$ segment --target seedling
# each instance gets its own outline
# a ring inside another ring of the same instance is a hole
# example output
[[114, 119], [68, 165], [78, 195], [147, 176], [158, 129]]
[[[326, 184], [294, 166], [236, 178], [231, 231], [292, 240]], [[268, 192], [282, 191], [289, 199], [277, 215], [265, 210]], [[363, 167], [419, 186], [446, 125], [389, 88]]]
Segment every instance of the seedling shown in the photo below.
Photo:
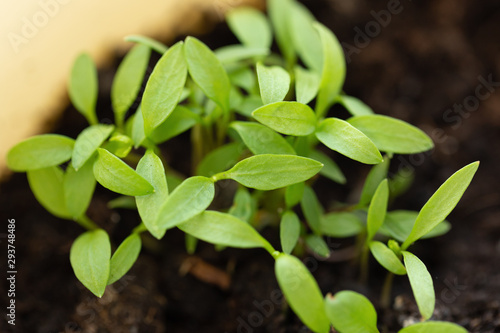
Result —
[[[160, 240], [170, 228], [178, 228], [186, 233], [187, 251], [195, 252], [197, 239], [212, 243], [221, 251], [224, 247], [263, 248], [275, 259], [276, 277], [291, 308], [313, 332], [329, 332], [332, 324], [340, 332], [377, 332], [377, 315], [368, 298], [352, 291], [341, 291], [325, 298], [309, 270], [294, 254], [302, 253], [307, 248], [321, 256], [328, 257], [331, 252], [323, 237], [357, 237], [363, 277], [367, 277], [366, 265], [370, 254], [390, 272], [384, 295], [388, 297], [392, 274], [407, 275], [423, 320], [432, 318], [435, 300], [432, 279], [425, 265], [407, 249], [419, 239], [444, 234], [451, 226], [445, 219], [458, 202], [474, 176], [480, 162], [472, 163], [456, 172], [440, 187], [419, 212], [387, 210], [391, 198], [400, 191], [402, 183], [388, 176], [389, 163], [394, 155], [419, 153], [434, 148], [431, 139], [419, 129], [403, 121], [373, 113], [369, 106], [342, 91], [346, 71], [343, 51], [335, 35], [315, 20], [306, 8], [292, 0], [269, 0], [269, 19], [258, 11], [248, 8], [235, 9], [228, 14], [229, 26], [241, 42], [212, 51], [198, 39], [190, 37], [169, 47], [143, 36], [132, 36], [127, 39], [136, 43], [119, 67], [112, 86], [111, 98], [116, 124], [100, 124], [96, 106], [98, 86], [95, 65], [85, 53], [74, 62], [68, 91], [74, 105], [90, 125], [75, 138], [51, 134], [32, 137], [13, 147], [6, 158], [13, 171], [26, 172], [31, 189], [40, 204], [57, 217], [75, 221], [87, 230], [75, 240], [70, 252], [70, 262], [79, 281], [99, 298], [103, 295], [107, 286], [119, 280], [134, 264], [141, 249], [141, 239], [149, 234]], [[141, 219], [135, 229], [114, 251], [108, 233], [86, 216], [97, 183], [120, 195], [109, 206], [137, 209]], [[352, 205], [342, 204], [340, 210], [326, 212], [317, 198], [313, 183], [326, 180], [345, 185], [346, 178], [331, 156], [340, 159], [345, 157], [374, 166], [367, 178], [358, 203]], [[164, 162], [160, 145], [188, 130], [191, 136], [192, 166], [190, 170], [175, 170]], [[239, 184], [232, 206], [218, 211], [207, 209], [215, 197], [215, 184], [223, 180], [232, 180]], [[280, 220], [280, 251], [260, 235], [259, 211]], [[401, 333], [422, 332], [465, 332], [455, 324], [428, 321], [402, 329]], [[143, 95], [139, 96], [152, 51], [162, 54], [146, 82]], [[341, 120], [329, 111], [334, 104], [341, 104], [353, 116]], [[283, 57], [271, 52], [273, 34]], [[324, 153], [329, 149], [339, 154]]]

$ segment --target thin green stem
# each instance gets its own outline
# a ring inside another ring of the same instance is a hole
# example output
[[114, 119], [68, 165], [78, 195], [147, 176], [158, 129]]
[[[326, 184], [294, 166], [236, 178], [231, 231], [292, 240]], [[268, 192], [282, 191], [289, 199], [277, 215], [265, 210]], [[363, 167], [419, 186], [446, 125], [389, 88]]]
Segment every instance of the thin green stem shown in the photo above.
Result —
[[369, 250], [368, 246], [364, 245], [361, 251], [360, 264], [360, 282], [364, 284], [366, 284], [368, 280], [368, 274], [369, 254]]
[[392, 284], [394, 276], [394, 274], [390, 272], [388, 272], [387, 276], [386, 276], [381, 294], [380, 302], [381, 306], [385, 309], [389, 308], [391, 299]]
[[99, 226], [89, 218], [85, 215], [83, 215], [75, 220], [79, 225], [88, 230], [92, 230], [99, 229]]

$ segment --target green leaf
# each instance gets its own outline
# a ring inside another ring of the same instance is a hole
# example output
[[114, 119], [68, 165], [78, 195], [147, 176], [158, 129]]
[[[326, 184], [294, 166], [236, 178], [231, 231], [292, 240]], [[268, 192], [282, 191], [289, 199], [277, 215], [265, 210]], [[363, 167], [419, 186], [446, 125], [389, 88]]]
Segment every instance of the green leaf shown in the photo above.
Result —
[[373, 241], [369, 243], [369, 247], [371, 252], [377, 261], [385, 268], [389, 271], [395, 274], [400, 275], [406, 275], [406, 270], [404, 266], [394, 252], [390, 249], [384, 244], [378, 241]]
[[119, 66], [115, 75], [111, 89], [111, 99], [116, 121], [119, 127], [123, 124], [125, 115], [127, 111], [135, 100], [141, 88], [143, 80], [148, 64], [151, 51], [149, 47], [144, 45], [138, 44], [129, 51]]
[[229, 104], [230, 82], [226, 72], [220, 62], [210, 49], [205, 44], [193, 37], [187, 37], [185, 44], [184, 49], [190, 75], [205, 94], [205, 95], [216, 103], [225, 111], [229, 111]]
[[76, 276], [80, 282], [94, 294], [98, 297], [102, 297], [105, 291], [110, 273], [110, 265], [111, 247], [108, 234], [102, 228], [97, 230], [89, 231], [82, 234], [76, 239], [72, 245], [70, 252], [70, 262]]
[[315, 253], [322, 257], [327, 258], [330, 256], [330, 249], [322, 237], [322, 236], [311, 234], [313, 235], [308, 235], [305, 240], [306, 243], [309, 248]]
[[325, 215], [320, 219], [320, 233], [324, 235], [333, 237], [342, 238], [354, 236], [358, 234], [365, 229], [359, 217], [352, 213], [346, 212], [333, 212]]
[[390, 163], [390, 159], [388, 157], [384, 157], [384, 161], [383, 162], [372, 167], [365, 181], [360, 198], [358, 206], [360, 207], [364, 207], [370, 203], [375, 192], [380, 183], [387, 177], [389, 167]]
[[290, 76], [286, 70], [281, 67], [277, 66], [272, 66], [268, 67], [264, 66], [260, 61], [256, 66], [261, 97], [264, 105], [272, 103], [279, 102], [283, 101], [287, 94], [289, 90], [290, 86]]
[[143, 96], [141, 107], [144, 120], [144, 128], [147, 137], [151, 132], [168, 118], [177, 105], [181, 97], [187, 76], [187, 67], [183, 52], [183, 41], [177, 43], [173, 46], [160, 58], [147, 82]]
[[340, 99], [339, 100], [341, 104], [345, 107], [350, 114], [354, 116], [373, 115], [374, 113], [372, 109], [367, 105], [359, 99], [351, 96], [343, 95], [339, 95]]
[[319, 162], [307, 158], [290, 155], [281, 155], [263, 154], [250, 157], [238, 163], [231, 169], [221, 174], [220, 179], [225, 179], [229, 178], [234, 180], [247, 187], [254, 188], [260, 190], [271, 190], [284, 187], [307, 180], [319, 172], [322, 166]]
[[466, 166], [454, 173], [451, 177], [446, 180], [421, 209], [410, 234], [403, 244], [401, 249], [405, 250], [411, 244], [433, 229], [448, 216], [458, 203], [466, 189], [469, 185], [479, 166], [479, 162], [475, 162]]
[[311, 187], [305, 186], [303, 196], [301, 202], [301, 207], [304, 214], [309, 225], [314, 232], [320, 234], [320, 221], [321, 217], [324, 213], [324, 210], [319, 201], [315, 193]]
[[402, 251], [405, 265], [412, 290], [420, 312], [424, 320], [429, 319], [433, 313], [435, 305], [435, 295], [432, 278], [423, 262], [417, 257], [411, 253], [406, 251]]
[[142, 112], [141, 107], [139, 106], [134, 116], [133, 120], [131, 138], [134, 144], [134, 148], [139, 148], [143, 143], [146, 139], [145, 131], [144, 126], [144, 120]]
[[222, 146], [212, 151], [208, 154], [204, 158], [197, 167], [196, 174], [201, 176], [210, 177], [220, 172], [224, 171], [233, 166], [237, 163], [243, 151], [245, 150], [243, 146], [239, 143], [234, 142]]
[[271, 21], [276, 37], [277, 43], [288, 64], [293, 64], [296, 58], [292, 36], [292, 31], [289, 27], [289, 23], [292, 7], [292, 0], [268, 0], [268, 10]]
[[445, 332], [446, 333], [467, 333], [468, 331], [464, 328], [456, 324], [450, 322], [434, 321], [426, 321], [428, 322], [423, 322], [411, 325], [400, 330], [398, 333], [441, 333]]
[[356, 116], [348, 119], [349, 123], [370, 138], [381, 151], [403, 154], [409, 154], [418, 153], [432, 149], [434, 145], [431, 139], [422, 131], [416, 127], [398, 119], [381, 115], [367, 115], [363, 116]]
[[156, 229], [156, 223], [160, 209], [167, 198], [169, 193], [164, 167], [159, 157], [153, 152], [153, 151], [148, 150], [138, 163], [136, 172], [152, 185], [154, 188], [154, 193], [136, 197], [137, 209], [142, 220], [147, 229], [157, 238], [160, 238], [164, 235]]
[[103, 143], [109, 136], [114, 130], [114, 126], [112, 125], [97, 124], [86, 128], [79, 134], [75, 142], [74, 147], [72, 154], [72, 161], [73, 167], [77, 170], [82, 167]]
[[217, 58], [223, 65], [236, 63], [250, 59], [253, 62], [258, 59], [264, 58], [269, 55], [270, 51], [268, 48], [256, 47], [251, 47], [243, 45], [238, 44], [234, 45], [229, 45], [221, 47], [215, 50], [214, 53]]
[[316, 109], [319, 115], [324, 115], [327, 110], [334, 102], [337, 98], [341, 90], [344, 83], [346, 71], [346, 62], [345, 62], [343, 49], [335, 35], [326, 27], [320, 23], [315, 22], [314, 26], [319, 33], [321, 40], [323, 51], [323, 63], [321, 80], [317, 100]]
[[340, 184], [346, 184], [346, 179], [340, 168], [338, 166], [330, 157], [323, 153], [317, 150], [312, 150], [308, 155], [309, 158], [316, 160], [325, 166], [320, 170], [320, 174]]
[[96, 185], [96, 181], [93, 172], [93, 159], [87, 161], [77, 172], [71, 164], [67, 167], [63, 182], [64, 190], [65, 205], [70, 215], [75, 219], [76, 219], [84, 215], [91, 201]]
[[98, 122], [95, 111], [98, 93], [98, 81], [96, 68], [92, 60], [88, 54], [80, 54], [75, 61], [72, 68], [69, 81], [69, 87], [68, 87], [70, 99], [77, 110], [83, 115], [91, 125], [97, 124]]
[[313, 25], [315, 18], [305, 6], [299, 3], [294, 1], [291, 7], [290, 16], [288, 19], [288, 28], [292, 33], [293, 44], [297, 53], [307, 66], [309, 68], [317, 72], [321, 72], [323, 60], [321, 39]]
[[313, 100], [316, 96], [319, 90], [320, 81], [320, 77], [314, 72], [306, 70], [299, 66], [295, 66], [295, 88], [297, 101], [304, 104], [307, 104]]
[[131, 138], [125, 135], [118, 133], [114, 133], [111, 137], [103, 146], [102, 148], [107, 150], [111, 153], [121, 158], [127, 157], [132, 148], [134, 142]]
[[134, 197], [126, 196], [120, 196], [115, 199], [111, 200], [107, 203], [107, 207], [110, 209], [126, 209], [137, 210], [137, 207], [136, 202]]
[[233, 201], [233, 206], [229, 209], [228, 213], [246, 222], [250, 222], [251, 219], [255, 214], [257, 210], [257, 203], [255, 199], [251, 195], [249, 191], [245, 187], [240, 187], [236, 192]]
[[295, 102], [278, 102], [266, 105], [254, 111], [252, 115], [256, 120], [278, 132], [289, 135], [300, 136], [305, 136], [313, 133], [316, 127], [316, 117], [310, 107], [301, 103]]
[[330, 321], [337, 330], [343, 333], [378, 333], [377, 324], [377, 314], [375, 308], [366, 297], [353, 291], [345, 290], [337, 293], [333, 296], [329, 293], [325, 299], [325, 311]]
[[389, 190], [387, 178], [379, 184], [371, 201], [370, 205], [368, 209], [367, 222], [367, 242], [369, 242], [375, 235], [384, 222], [387, 210], [388, 201], [389, 197]]
[[261, 247], [273, 254], [274, 250], [270, 244], [251, 226], [247, 223], [229, 214], [213, 211], [205, 211], [178, 225], [179, 229], [197, 238], [213, 244], [239, 248], [250, 248]]
[[108, 285], [112, 284], [117, 281], [127, 273], [133, 265], [137, 259], [139, 255], [141, 248], [141, 239], [139, 235], [134, 233], [127, 237], [121, 244], [117, 249], [111, 258], [110, 263], [110, 272], [109, 277], [107, 283]]
[[160, 209], [156, 220], [152, 227], [152, 232], [155, 237], [160, 238], [163, 236], [167, 229], [171, 228], [203, 212], [211, 203], [215, 195], [214, 183], [212, 179], [199, 176], [195, 176], [187, 179], [180, 184], [168, 197]]
[[276, 258], [275, 267], [275, 271], [278, 282], [290, 306], [304, 324], [308, 326], [313, 332], [326, 333], [330, 332], [330, 325], [324, 310], [324, 302], [321, 291], [312, 275], [303, 263], [294, 256], [286, 254], [281, 254]]
[[227, 22], [231, 30], [242, 44], [252, 47], [270, 48], [272, 41], [272, 35], [271, 28], [266, 16], [258, 10], [250, 7], [241, 7], [231, 10], [226, 16]]
[[168, 47], [161, 43], [151, 38], [145, 36], [139, 35], [129, 35], [124, 38], [125, 42], [126, 41], [138, 43], [149, 47], [155, 51], [161, 54], [163, 54], [168, 51]]
[[69, 213], [65, 203], [64, 190], [64, 173], [58, 166], [52, 166], [46, 168], [34, 170], [28, 170], [27, 175], [28, 181], [32, 192], [39, 203], [48, 211], [53, 215], [65, 219], [71, 219], [71, 214]]
[[257, 123], [237, 121], [230, 124], [230, 126], [237, 131], [245, 144], [253, 154], [275, 154], [294, 155], [296, 154], [294, 150], [286, 140], [279, 134], [267, 127]]
[[331, 149], [340, 153], [354, 160], [367, 164], [377, 164], [382, 162], [383, 158], [375, 145], [367, 136], [344, 120], [336, 118], [327, 118], [319, 125], [316, 131], [316, 138]]
[[131, 167], [105, 149], [98, 148], [98, 156], [93, 169], [96, 180], [104, 187], [110, 190], [124, 195], [137, 196], [149, 194], [154, 192], [153, 186], [141, 176], [134, 171]]
[[298, 182], [300, 183], [293, 184], [287, 187], [285, 194], [285, 200], [287, 208], [291, 208], [298, 204], [302, 199], [304, 191], [305, 186], [305, 182]]
[[7, 159], [7, 164], [10, 169], [16, 172], [40, 169], [61, 164], [70, 159], [72, 154], [73, 148], [75, 141], [72, 139], [65, 136], [53, 134], [45, 134], [29, 138], [17, 144], [10, 149], [6, 157]]
[[301, 225], [299, 219], [296, 214], [292, 211], [286, 211], [283, 215], [281, 219], [280, 226], [280, 239], [283, 252], [287, 254], [291, 253], [295, 247], [298, 241], [300, 235]]
[[257, 109], [263, 106], [262, 103], [261, 97], [258, 95], [251, 95], [247, 97], [242, 98], [244, 99], [236, 109], [235, 107], [235, 111], [241, 115], [249, 118], [252, 117], [252, 112]]
[[162, 143], [186, 131], [195, 125], [200, 117], [187, 108], [179, 105], [174, 109], [169, 117], [153, 131], [150, 135], [151, 140], [156, 143]]
[[[232, 84], [243, 89], [249, 93], [254, 92], [256, 87], [256, 78], [253, 70], [248, 67], [243, 67], [239, 69], [234, 71], [233, 71], [228, 74]], [[263, 106], [261, 102], [259, 106]], [[260, 101], [260, 96], [257, 96], [259, 99]]]
[[[418, 215], [419, 212], [402, 210], [395, 210], [397, 211], [388, 212], [384, 222], [379, 232], [384, 234], [397, 240], [403, 243], [408, 238]], [[448, 221], [443, 221], [437, 225], [429, 232], [421, 237], [423, 239], [435, 237], [445, 234], [452, 228]]]

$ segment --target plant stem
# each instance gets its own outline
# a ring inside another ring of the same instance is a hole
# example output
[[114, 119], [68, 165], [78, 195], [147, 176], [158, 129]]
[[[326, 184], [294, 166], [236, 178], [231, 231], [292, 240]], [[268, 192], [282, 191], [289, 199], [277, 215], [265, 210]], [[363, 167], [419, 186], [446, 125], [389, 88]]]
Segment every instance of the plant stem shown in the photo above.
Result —
[[368, 274], [369, 254], [369, 250], [368, 246], [364, 245], [361, 250], [360, 265], [360, 282], [364, 284], [366, 284], [368, 280]]
[[99, 228], [99, 226], [95, 224], [92, 220], [85, 215], [82, 215], [82, 216], [76, 219], [75, 222], [77, 222], [79, 225], [88, 230], [94, 230]]
[[386, 276], [381, 294], [380, 302], [381, 306], [385, 309], [389, 308], [391, 299], [391, 295], [392, 283], [394, 277], [394, 273], [388, 272], [387, 276]]

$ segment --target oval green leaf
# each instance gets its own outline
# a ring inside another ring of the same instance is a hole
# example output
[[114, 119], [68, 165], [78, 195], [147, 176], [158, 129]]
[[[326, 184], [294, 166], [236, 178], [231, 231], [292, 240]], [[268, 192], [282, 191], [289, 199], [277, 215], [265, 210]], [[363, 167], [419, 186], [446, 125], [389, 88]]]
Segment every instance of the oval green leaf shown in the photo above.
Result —
[[405, 265], [412, 290], [420, 312], [424, 320], [429, 319], [433, 313], [435, 305], [435, 293], [432, 278], [425, 265], [420, 259], [411, 253], [406, 251], [402, 251]]
[[431, 139], [422, 131], [416, 127], [409, 124], [401, 120], [382, 115], [366, 115], [364, 116], [356, 116], [348, 119], [348, 122], [367, 136], [374, 142], [378, 149], [382, 151], [403, 154], [409, 154], [418, 153], [432, 149], [434, 145]]
[[245, 149], [243, 145], [237, 142], [233, 142], [222, 146], [212, 151], [208, 154], [204, 158], [197, 167], [196, 174], [201, 176], [210, 177], [218, 173], [226, 170], [234, 166], [238, 161], [242, 153]]
[[292, 8], [292, 0], [268, 0], [268, 10], [275, 35], [277, 43], [288, 64], [294, 64], [296, 58], [291, 30], [289, 27], [290, 16]]
[[98, 147], [98, 157], [93, 168], [95, 178], [102, 186], [110, 190], [124, 195], [139, 196], [149, 194], [154, 192], [153, 186], [123, 161], [106, 150]]
[[286, 254], [281, 254], [276, 258], [275, 271], [278, 282], [290, 306], [297, 315], [302, 321], [306, 325], [314, 332], [321, 333], [326, 333], [330, 331], [330, 325], [324, 309], [324, 302], [321, 291], [314, 278], [304, 264], [294, 256]]
[[266, 16], [260, 11], [254, 8], [248, 7], [242, 7], [231, 10], [226, 16], [227, 22], [231, 30], [242, 44], [252, 47], [270, 48], [272, 41], [272, 35], [271, 28]]
[[373, 255], [378, 262], [385, 268], [389, 271], [395, 274], [400, 275], [406, 275], [406, 270], [404, 266], [400, 260], [393, 251], [384, 244], [378, 241], [372, 241], [369, 245], [370, 250]]
[[301, 200], [301, 207], [304, 215], [308, 223], [308, 224], [315, 233], [320, 234], [320, 221], [321, 217], [324, 213], [324, 210], [315, 193], [311, 187], [305, 186], [302, 199]]
[[305, 136], [313, 133], [316, 127], [316, 116], [310, 107], [301, 103], [295, 102], [278, 102], [266, 105], [252, 112], [252, 116], [261, 123], [283, 134], [298, 136]]
[[264, 105], [272, 103], [279, 102], [283, 101], [287, 94], [289, 90], [290, 86], [290, 76], [286, 70], [281, 67], [277, 66], [273, 66], [267, 67], [259, 62], [256, 67], [261, 97]]
[[371, 201], [370, 205], [368, 209], [367, 222], [367, 242], [369, 242], [375, 235], [384, 222], [387, 210], [388, 201], [389, 197], [389, 191], [388, 180], [384, 179], [379, 185], [376, 190]]
[[295, 247], [298, 241], [300, 235], [301, 225], [298, 216], [292, 211], [286, 211], [283, 215], [281, 219], [280, 226], [280, 239], [283, 252], [287, 254], [291, 253]]
[[96, 124], [86, 128], [79, 134], [75, 142], [74, 147], [72, 154], [72, 161], [73, 167], [77, 170], [82, 167], [95, 152], [111, 134], [114, 129], [113, 125]]
[[111, 87], [111, 100], [115, 116], [115, 120], [119, 127], [122, 126], [126, 112], [135, 100], [140, 90], [146, 70], [148, 66], [151, 51], [149, 47], [141, 44], [138, 44], [131, 49], [124, 58], [118, 68]]
[[[401, 242], [403, 242], [407, 239], [411, 232], [419, 212], [402, 210], [387, 212], [385, 220], [379, 231], [380, 232]], [[449, 222], [445, 220], [437, 225], [429, 232], [421, 237], [421, 239], [436, 237], [446, 233], [452, 228]]]
[[426, 322], [418, 323], [404, 328], [398, 331], [398, 333], [444, 333], [442, 332], [449, 333], [467, 333], [468, 331], [464, 328], [456, 324], [450, 322], [434, 321], [428, 321]]
[[324, 258], [328, 258], [330, 255], [330, 249], [323, 238], [321, 238], [323, 237], [318, 235], [312, 234], [313, 235], [308, 235], [305, 239], [306, 245], [315, 253]]
[[98, 297], [102, 297], [105, 291], [110, 273], [110, 265], [111, 247], [109, 238], [107, 233], [101, 229], [85, 232], [76, 239], [73, 244], [70, 251], [70, 262], [76, 276], [80, 282], [94, 294]]
[[95, 111], [98, 93], [98, 83], [97, 70], [91, 58], [88, 54], [80, 54], [75, 61], [72, 68], [69, 81], [69, 87], [68, 87], [70, 99], [77, 110], [83, 115], [91, 125], [99, 123], [98, 122]]
[[183, 52], [183, 42], [181, 41], [173, 46], [161, 57], [148, 80], [143, 96], [141, 107], [144, 120], [144, 127], [146, 136], [149, 136], [152, 131], [167, 119], [177, 105], [181, 97], [187, 76], [187, 67]]
[[316, 96], [319, 90], [320, 78], [315, 72], [306, 70], [299, 66], [295, 66], [295, 89], [297, 101], [304, 104], [307, 104], [313, 100]]
[[75, 142], [74, 140], [65, 136], [53, 134], [45, 134], [29, 138], [17, 144], [9, 150], [6, 157], [8, 166], [11, 170], [19, 172], [40, 169], [61, 164], [67, 161], [71, 158], [72, 153]]
[[354, 160], [367, 164], [376, 164], [381, 163], [383, 159], [379, 151], [373, 142], [363, 133], [345, 121], [337, 118], [327, 118], [319, 125], [316, 131], [316, 138], [331, 149], [340, 153]]
[[325, 215], [320, 219], [320, 230], [321, 234], [332, 237], [342, 238], [354, 236], [358, 234], [364, 230], [364, 227], [359, 217], [352, 213], [346, 212], [333, 212]]
[[89, 160], [77, 171], [71, 164], [67, 167], [64, 178], [64, 192], [65, 204], [68, 211], [74, 219], [76, 219], [84, 215], [91, 201], [96, 185], [96, 180], [93, 173], [93, 159]]
[[257, 199], [253, 198], [249, 191], [245, 187], [240, 187], [237, 191], [235, 195], [233, 200], [233, 204], [227, 213], [236, 217], [245, 222], [250, 222], [254, 216], [257, 210]]
[[410, 234], [404, 242], [402, 246], [403, 250], [408, 248], [408, 246], [436, 227], [439, 223], [443, 221], [456, 206], [472, 180], [479, 166], [479, 162], [474, 162], [464, 167], [456, 172], [445, 181], [421, 209]]
[[353, 116], [373, 115], [374, 113], [372, 109], [367, 105], [359, 99], [354, 97], [345, 95], [341, 95], [339, 100], [342, 105], [346, 108], [349, 113]]
[[272, 254], [274, 249], [254, 228], [247, 223], [229, 214], [215, 211], [205, 211], [176, 226], [183, 231], [197, 238], [213, 244], [239, 248], [253, 248], [260, 247], [265, 249]]
[[364, 296], [353, 291], [345, 290], [337, 293], [333, 296], [329, 293], [325, 299], [325, 311], [331, 323], [332, 323], [336, 330], [343, 333], [378, 333], [377, 324], [377, 314], [375, 309], [371, 302]]
[[364, 184], [358, 205], [360, 207], [364, 207], [370, 203], [375, 192], [380, 183], [387, 177], [389, 167], [390, 163], [390, 159], [388, 157], [384, 157], [384, 161], [372, 167], [372, 168], [368, 174]]
[[140, 35], [129, 35], [124, 38], [125, 41], [133, 42], [147, 46], [154, 50], [160, 54], [164, 54], [168, 49], [168, 47], [161, 43], [153, 39], [146, 36]]
[[167, 198], [169, 193], [164, 167], [159, 157], [152, 151], [148, 150], [138, 163], [136, 172], [152, 185], [154, 188], [154, 193], [136, 197], [136, 203], [139, 214], [144, 224], [150, 233], [159, 239], [163, 236], [163, 233], [158, 231], [155, 227], [160, 209]]
[[318, 150], [312, 150], [308, 155], [309, 158], [316, 160], [325, 166], [320, 170], [320, 174], [340, 184], [346, 184], [346, 179], [343, 173], [339, 167], [330, 157]]
[[195, 125], [198, 121], [199, 117], [187, 108], [182, 106], [177, 106], [172, 112], [170, 116], [151, 133], [150, 136], [151, 140], [157, 144], [165, 142], [170, 139], [186, 131]]
[[32, 192], [39, 203], [48, 211], [55, 216], [65, 219], [71, 219], [71, 214], [69, 213], [65, 203], [64, 188], [64, 173], [59, 167], [55, 166], [34, 170], [27, 170], [27, 178]]
[[117, 281], [127, 273], [133, 265], [137, 259], [139, 255], [142, 245], [140, 236], [137, 234], [131, 234], [122, 242], [115, 252], [111, 258], [110, 263], [110, 272], [107, 284], [108, 285], [112, 284]]
[[[236, 66], [241, 65], [237, 62], [248, 60], [253, 63], [256, 59], [260, 59], [266, 57], [270, 52], [269, 48], [253, 47], [243, 45], [237, 44], [235, 45], [229, 45], [221, 47], [215, 50], [214, 53], [218, 60], [224, 65], [235, 64]], [[228, 73], [229, 77], [232, 76]]]
[[230, 81], [225, 70], [220, 62], [214, 54], [204, 43], [193, 37], [187, 37], [185, 44], [184, 49], [190, 75], [205, 94], [209, 98], [219, 105], [223, 110], [228, 111], [229, 107]]
[[343, 48], [334, 34], [326, 27], [320, 23], [316, 22], [314, 26], [319, 33], [323, 51], [323, 63], [321, 79], [318, 94], [316, 108], [318, 115], [324, 115], [327, 110], [334, 102], [337, 98], [341, 90], [344, 83], [346, 71], [346, 65]]
[[300, 183], [293, 184], [287, 187], [286, 191], [285, 192], [285, 201], [287, 208], [291, 208], [298, 204], [302, 199], [304, 191], [305, 186], [305, 182], [298, 182]]
[[237, 131], [245, 144], [253, 154], [275, 154], [294, 155], [296, 154], [294, 150], [286, 140], [280, 135], [266, 126], [253, 122], [249, 122], [235, 121], [230, 126]]
[[170, 194], [161, 207], [159, 211], [158, 216], [151, 228], [152, 232], [157, 238], [161, 238], [167, 230], [203, 212], [211, 203], [215, 195], [215, 189], [213, 180], [209, 178], [198, 176], [188, 178], [184, 181]]
[[322, 168], [322, 164], [316, 161], [302, 157], [290, 155], [281, 155], [263, 154], [250, 157], [238, 163], [231, 169], [221, 174], [214, 176], [219, 179], [225, 179], [229, 178], [234, 180], [247, 187], [254, 188], [260, 190], [271, 190], [288, 186], [308, 179], [315, 175]]

